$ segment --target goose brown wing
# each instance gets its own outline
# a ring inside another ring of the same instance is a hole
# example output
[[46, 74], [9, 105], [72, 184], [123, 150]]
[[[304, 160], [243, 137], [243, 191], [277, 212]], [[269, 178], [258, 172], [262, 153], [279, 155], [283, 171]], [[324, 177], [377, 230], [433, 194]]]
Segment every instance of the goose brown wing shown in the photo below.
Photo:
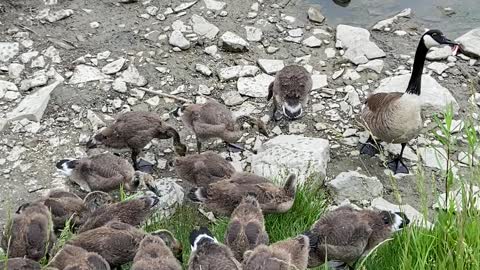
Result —
[[388, 108], [390, 104], [391, 104], [400, 98], [401, 98], [404, 93], [398, 92], [391, 92], [389, 93], [379, 93], [373, 94], [368, 97], [366, 101], [366, 104], [369, 110], [373, 112], [377, 112], [385, 108]]

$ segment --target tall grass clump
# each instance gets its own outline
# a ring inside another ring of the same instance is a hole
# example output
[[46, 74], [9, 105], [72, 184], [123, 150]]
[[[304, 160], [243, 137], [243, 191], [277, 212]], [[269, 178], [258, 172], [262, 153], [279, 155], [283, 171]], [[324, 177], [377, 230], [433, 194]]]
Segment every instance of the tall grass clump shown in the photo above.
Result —
[[[437, 181], [442, 181], [447, 195], [438, 201], [438, 205], [443, 206], [436, 213], [431, 227], [421, 226], [412, 226], [405, 228], [402, 232], [397, 234], [394, 239], [371, 253], [364, 263], [357, 265], [356, 269], [408, 270], [412, 269], [419, 270], [433, 269], [470, 270], [480, 269], [480, 211], [475, 208], [480, 203], [475, 200], [472, 188], [473, 185], [480, 186], [480, 173], [478, 161], [478, 153], [480, 146], [478, 135], [472, 120], [467, 118], [464, 123], [461, 135], [452, 134], [453, 126], [453, 110], [451, 105], [443, 115], [443, 121], [435, 117], [437, 127], [434, 131], [434, 136], [440, 142], [445, 154], [441, 174]], [[457, 165], [454, 161], [454, 152], [459, 149], [466, 150], [468, 162], [465, 166], [465, 173], [455, 173], [453, 168]], [[419, 183], [424, 183], [425, 179], [424, 173], [417, 175]], [[429, 196], [425, 189], [420, 189], [425, 197]]]
[[[265, 216], [265, 225], [270, 238], [270, 242], [275, 242], [295, 236], [309, 229], [325, 210], [326, 206], [326, 199], [318, 184], [314, 184], [312, 178], [304, 185], [299, 185], [297, 189], [296, 197], [292, 207], [287, 213], [281, 214], [269, 214]], [[144, 229], [148, 232], [152, 232], [159, 229], [166, 229], [172, 231], [183, 246], [183, 265], [187, 265], [191, 250], [189, 240], [189, 234], [195, 227], [202, 226], [207, 226], [212, 232], [219, 242], [223, 242], [225, 233], [228, 226], [229, 219], [224, 217], [218, 218], [215, 222], [211, 222], [199, 212], [196, 205], [188, 204], [184, 204], [179, 207], [173, 216], [154, 222], [148, 222]]]

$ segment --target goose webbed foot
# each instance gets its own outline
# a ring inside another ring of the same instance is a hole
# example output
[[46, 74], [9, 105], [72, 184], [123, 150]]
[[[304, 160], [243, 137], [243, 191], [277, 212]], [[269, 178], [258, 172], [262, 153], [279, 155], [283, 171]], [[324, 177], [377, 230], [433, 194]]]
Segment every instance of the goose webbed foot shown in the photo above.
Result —
[[153, 170], [153, 164], [145, 160], [141, 159], [139, 160], [141, 161], [135, 162], [137, 163], [133, 166], [137, 168], [134, 169], [145, 173], [152, 174]]
[[403, 161], [402, 157], [398, 156], [400, 157], [397, 157], [391, 161], [387, 163], [388, 166], [390, 170], [391, 170], [395, 173], [393, 174], [400, 174], [398, 173], [405, 174], [409, 174], [409, 171], [407, 167]]
[[[373, 138], [369, 137], [369, 138], [365, 143], [361, 145], [360, 152], [360, 154], [364, 155], [375, 156], [375, 155], [380, 153], [380, 152], [375, 141], [374, 142]], [[380, 148], [380, 145], [379, 146]]]

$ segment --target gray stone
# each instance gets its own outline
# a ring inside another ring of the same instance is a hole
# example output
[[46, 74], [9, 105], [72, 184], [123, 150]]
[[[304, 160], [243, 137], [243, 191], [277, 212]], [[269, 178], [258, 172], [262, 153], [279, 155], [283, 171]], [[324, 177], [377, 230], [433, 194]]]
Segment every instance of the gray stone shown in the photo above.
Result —
[[0, 42], [0, 62], [7, 62], [19, 53], [19, 43], [17, 42]]
[[234, 66], [220, 69], [218, 73], [218, 75], [221, 81], [226, 81], [239, 78], [242, 77], [252, 77], [256, 75], [259, 71], [259, 67], [250, 65], [246, 65], [244, 66]]
[[429, 60], [434, 61], [442, 60], [446, 59], [450, 56], [452, 56], [452, 50], [450, 46], [446, 46], [444, 47], [439, 48], [437, 47], [433, 47], [431, 51], [427, 54], [426, 58]]
[[56, 82], [37, 90], [37, 91], [25, 97], [15, 109], [11, 112], [7, 113], [7, 121], [11, 121], [23, 119], [27, 119], [31, 121], [40, 121], [47, 106], [49, 101], [51, 92], [60, 84], [57, 80]]
[[314, 36], [312, 36], [306, 39], [301, 43], [308, 47], [314, 48], [321, 47], [322, 43], [322, 41]]
[[330, 158], [329, 153], [330, 146], [328, 140], [318, 138], [306, 137], [299, 135], [281, 135], [271, 139], [263, 144], [259, 150], [257, 155], [253, 155], [251, 164], [253, 173], [269, 178], [273, 178], [277, 177], [281, 174], [294, 173], [297, 175], [298, 183], [304, 183], [309, 176], [313, 175], [317, 176], [321, 179], [325, 178], [327, 164]]
[[144, 76], [140, 75], [139, 71], [137, 69], [133, 64], [130, 64], [128, 68], [124, 71], [122, 73], [120, 77], [121, 80], [125, 82], [139, 87], [144, 86], [148, 83], [148, 82]]
[[[422, 85], [420, 99], [421, 104], [424, 114], [429, 116], [441, 113], [445, 111], [448, 104], [452, 103], [455, 114], [458, 111], [459, 107], [457, 102], [448, 89], [442, 86], [433, 78], [429, 75], [422, 75]], [[403, 92], [407, 88], [411, 75], [412, 74], [405, 74], [403, 75], [386, 78], [380, 81], [380, 84], [374, 93], [383, 92]]]
[[212, 74], [212, 72], [208, 66], [201, 64], [196, 64], [195, 67], [196, 71], [201, 73], [202, 74], [206, 76], [211, 76]]
[[16, 91], [7, 91], [4, 96], [3, 98], [8, 101], [12, 101], [18, 99], [20, 97], [20, 93]]
[[126, 61], [123, 57], [119, 59], [105, 65], [102, 69], [102, 72], [109, 75], [114, 74], [120, 71], [123, 67]]
[[284, 68], [284, 64], [283, 60], [267, 59], [258, 59], [257, 62], [261, 69], [266, 73], [270, 75], [273, 74], [277, 73], [279, 71]]
[[46, 85], [48, 81], [48, 77], [45, 73], [42, 73], [34, 75], [34, 77], [30, 79], [26, 79], [22, 81], [20, 86], [20, 90], [25, 91], [35, 87]]
[[73, 16], [74, 11], [70, 9], [64, 9], [54, 12], [49, 12], [48, 16], [45, 18], [51, 23], [70, 17], [72, 14]]
[[321, 12], [317, 9], [313, 7], [310, 7], [307, 12], [308, 15], [308, 19], [314, 22], [318, 23], [322, 23], [325, 19], [325, 18]]
[[351, 69], [347, 69], [344, 73], [342, 77], [343, 79], [348, 80], [354, 81], [360, 79], [361, 77], [355, 70]]
[[327, 48], [325, 49], [325, 53], [327, 57], [327, 58], [331, 58], [335, 57], [336, 53], [336, 50], [333, 48]]
[[336, 36], [337, 42], [342, 48], [346, 48], [346, 51], [344, 57], [352, 61], [360, 58], [358, 57], [364, 56], [370, 60], [386, 56], [385, 52], [379, 48], [376, 44], [369, 40], [370, 38], [370, 34], [368, 30], [361, 28], [344, 25], [341, 24], [337, 26], [337, 31]]
[[191, 7], [197, 3], [199, 1], [193, 1], [191, 2], [186, 2], [182, 3], [179, 5], [173, 8], [173, 12], [178, 13], [187, 9]]
[[192, 26], [193, 30], [197, 35], [208, 38], [208, 39], [213, 40], [217, 35], [219, 31], [219, 28], [213, 24], [209, 22], [204, 18], [198, 15], [194, 14], [191, 18]]
[[289, 129], [289, 133], [292, 134], [303, 134], [305, 131], [307, 127], [307, 125], [302, 123], [296, 122], [291, 122], [288, 127]]
[[323, 88], [328, 86], [327, 77], [327, 75], [312, 75], [312, 90], [319, 90]]
[[[167, 218], [173, 215], [176, 211], [176, 209], [182, 205], [184, 201], [184, 192], [183, 188], [176, 183], [180, 180], [179, 179], [167, 177], [167, 178], [162, 177], [161, 179], [156, 180], [151, 183], [152, 188], [151, 188], [159, 199], [158, 203], [155, 207], [155, 214], [156, 218], [162, 219]], [[146, 192], [149, 193], [150, 191]]]
[[92, 130], [96, 131], [97, 130], [101, 127], [102, 127], [106, 126], [104, 121], [94, 112], [91, 110], [87, 110], [87, 118], [91, 124]]
[[9, 76], [14, 79], [22, 77], [21, 76], [21, 74], [25, 68], [25, 66], [21, 64], [15, 63], [11, 63], [8, 68], [9, 72]]
[[263, 33], [261, 29], [255, 27], [249, 26], [245, 26], [246, 33], [246, 37], [247, 41], [258, 42], [262, 40]]
[[447, 64], [439, 62], [433, 62], [428, 65], [427, 68], [432, 70], [436, 73], [440, 75], [447, 69], [450, 67]]
[[299, 38], [297, 37], [302, 37], [303, 35], [303, 29], [301, 28], [298, 28], [290, 30], [289, 29], [288, 33], [290, 37]]
[[155, 31], [152, 31], [144, 35], [144, 38], [153, 42], [155, 42], [159, 41], [159, 36], [163, 33], [157, 30], [153, 30]]
[[242, 77], [238, 79], [237, 84], [237, 88], [240, 94], [251, 97], [268, 97], [268, 88], [271, 82], [273, 82], [275, 78], [272, 76], [263, 73], [253, 77]]
[[289, 42], [300, 44], [302, 40], [302, 37], [296, 37], [288, 36], [283, 39], [284, 41]]
[[31, 66], [33, 68], [43, 68], [45, 65], [45, 60], [43, 56], [40, 56], [38, 57], [32, 61]]
[[0, 99], [4, 97], [4, 96], [7, 91], [18, 91], [18, 90], [17, 86], [13, 83], [12, 82], [4, 81], [0, 80]]
[[202, 95], [209, 95], [211, 94], [211, 90], [208, 86], [204, 85], [200, 84], [202, 85], [199, 85], [198, 89], [198, 93]]
[[95, 81], [102, 80], [108, 78], [108, 76], [107, 76], [101, 72], [98, 68], [86, 65], [81, 64], [81, 65], [76, 66], [73, 74], [69, 81], [69, 84], [76, 84], [83, 83], [91, 81]]
[[384, 61], [380, 59], [376, 59], [370, 61], [365, 64], [363, 64], [359, 65], [356, 69], [357, 72], [360, 72], [366, 70], [371, 70], [376, 72], [376, 73], [380, 74], [384, 66]]
[[112, 84], [112, 87], [114, 91], [121, 93], [126, 93], [128, 89], [127, 90], [127, 85], [125, 81], [124, 81], [120, 78], [116, 78]]
[[395, 16], [391, 18], [383, 20], [379, 22], [373, 26], [373, 30], [385, 30], [385, 28], [387, 28], [391, 27], [391, 25], [401, 17], [409, 17], [411, 13], [411, 9], [410, 8], [406, 8], [408, 9], [405, 9]]
[[448, 195], [449, 200], [447, 205], [445, 204], [446, 192], [440, 195], [437, 202], [433, 206], [434, 209], [440, 209], [444, 210], [452, 208], [457, 212], [462, 212], [465, 205], [465, 198], [469, 198], [468, 199], [470, 203], [468, 209], [475, 209], [480, 210], [480, 188], [477, 186], [471, 185], [473, 186], [466, 186], [462, 192], [462, 188], [457, 189], [449, 192], [449, 197]]
[[375, 177], [370, 177], [363, 175], [356, 171], [341, 172], [336, 178], [328, 182], [327, 183], [327, 187], [331, 190], [334, 195], [334, 200], [338, 203], [343, 201], [347, 199], [355, 203], [355, 202], [370, 201], [382, 195], [384, 189], [382, 183]]
[[179, 31], [181, 32], [185, 32], [187, 29], [187, 27], [182, 20], [175, 20], [172, 24], [171, 26], [173, 30]]
[[225, 51], [234, 52], [243, 52], [248, 50], [248, 46], [249, 46], [248, 42], [233, 32], [227, 31], [220, 38], [220, 45]]
[[146, 9], [146, 11], [149, 15], [154, 16], [156, 16], [158, 12], [159, 8], [155, 6], [148, 6]]
[[[458, 42], [462, 45], [463, 50], [470, 55], [472, 55], [476, 57], [480, 57], [480, 28], [476, 28], [468, 32], [457, 39], [455, 40]], [[1, 61], [1, 57], [0, 55], [0, 59]]]
[[245, 100], [237, 91], [229, 91], [221, 94], [221, 98], [227, 106], [233, 106], [242, 104]]
[[58, 51], [54, 46], [50, 46], [43, 52], [44, 56], [50, 58], [53, 63], [61, 63], [61, 59], [60, 55]]
[[6, 119], [4, 119], [0, 118], [0, 133], [3, 132], [8, 125], [8, 123]]
[[402, 212], [406, 215], [411, 222], [412, 226], [413, 225], [429, 228], [433, 228], [433, 225], [425, 219], [424, 215], [422, 214], [410, 205], [396, 205], [391, 203], [380, 197], [375, 199], [371, 203], [371, 208], [381, 211]]
[[203, 0], [207, 9], [219, 11], [223, 9], [225, 9], [224, 8], [226, 4], [227, 3], [219, 1], [213, 0]]
[[32, 52], [27, 52], [20, 55], [19, 58], [21, 62], [25, 64], [27, 63], [33, 58], [39, 55], [39, 52], [37, 51], [30, 51]]
[[436, 148], [432, 147], [421, 147], [417, 149], [417, 152], [420, 156], [425, 166], [432, 168], [436, 168], [438, 169], [445, 170], [446, 168], [447, 161], [446, 157], [447, 155], [446, 151], [442, 148]]
[[182, 33], [182, 32], [175, 30], [170, 34], [169, 40], [169, 44], [175, 47], [177, 47], [183, 50], [185, 50], [189, 49], [191, 45], [189, 40], [186, 39]]

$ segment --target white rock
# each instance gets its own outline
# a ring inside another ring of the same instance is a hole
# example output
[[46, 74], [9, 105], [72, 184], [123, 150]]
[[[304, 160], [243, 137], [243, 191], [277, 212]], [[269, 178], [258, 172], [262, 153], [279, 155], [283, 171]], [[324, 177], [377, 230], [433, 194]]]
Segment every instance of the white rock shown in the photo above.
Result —
[[108, 75], [117, 73], [118, 72], [122, 69], [126, 61], [124, 58], [120, 58], [108, 64], [107, 64], [102, 68], [102, 72], [105, 74], [109, 74]]
[[[8, 123], [6, 119], [4, 119], [0, 118], [0, 132], [3, 132], [7, 126]], [[0, 165], [3, 165], [1, 161], [3, 160], [1, 158], [0, 160]]]
[[201, 64], [196, 64], [195, 67], [196, 71], [197, 71], [206, 76], [211, 76], [212, 74], [212, 72], [208, 66]]
[[450, 46], [444, 46], [446, 47], [436, 48], [438, 47], [433, 47], [431, 51], [427, 54], [426, 58], [429, 60], [442, 60], [446, 59], [450, 56], [452, 56], [452, 51]]
[[408, 33], [405, 31], [401, 30], [397, 30], [393, 32], [398, 36], [404, 36]]
[[246, 65], [244, 66], [234, 66], [220, 69], [218, 73], [219, 78], [222, 82], [243, 77], [252, 77], [256, 75], [259, 71], [259, 67], [251, 65]]
[[8, 67], [9, 72], [9, 76], [14, 79], [22, 77], [21, 76], [21, 75], [25, 68], [25, 66], [21, 64], [15, 63], [11, 63]]
[[32, 52], [27, 52], [20, 55], [19, 58], [21, 62], [25, 64], [27, 63], [33, 58], [39, 55], [39, 52], [37, 51], [30, 51]]
[[243, 52], [248, 50], [248, 46], [249, 46], [248, 42], [233, 32], [227, 31], [220, 38], [220, 45], [225, 51], [234, 52]]
[[355, 107], [361, 104], [358, 93], [354, 90], [353, 91], [349, 91], [345, 97], [346, 101], [353, 107]]
[[268, 88], [271, 82], [273, 82], [275, 78], [272, 76], [263, 73], [253, 77], [242, 77], [238, 79], [237, 84], [237, 88], [240, 94], [251, 97], [268, 97]]
[[[468, 32], [457, 39], [455, 40], [458, 42], [462, 45], [463, 50], [469, 54], [473, 55], [477, 57], [480, 57], [480, 28], [476, 28]], [[1, 61], [1, 57], [0, 55], [0, 59]]]
[[357, 72], [360, 72], [366, 70], [370, 70], [374, 71], [379, 74], [380, 74], [384, 66], [384, 61], [380, 59], [376, 59], [368, 62], [369, 63], [359, 65], [356, 69]]
[[287, 42], [290, 42], [300, 44], [302, 40], [302, 37], [294, 37], [288, 36], [283, 39], [283, 40]]
[[[449, 90], [437, 83], [435, 79], [428, 75], [422, 75], [422, 83], [420, 100], [424, 114], [430, 116], [436, 113], [441, 113], [445, 111], [448, 104], [452, 103], [455, 114], [458, 111], [459, 107], [456, 100], [452, 95]], [[411, 74], [405, 74], [403, 75], [386, 78], [380, 81], [380, 85], [373, 93], [384, 92], [402, 92], [406, 90], [411, 76]]]
[[154, 16], [156, 16], [158, 12], [159, 8], [155, 6], [148, 6], [146, 9], [146, 11], [149, 15]]
[[187, 27], [182, 20], [175, 20], [172, 24], [171, 26], [173, 30], [179, 31], [181, 32], [185, 32], [187, 29]]
[[45, 60], [43, 56], [40, 56], [38, 57], [32, 61], [31, 66], [33, 68], [43, 68], [45, 65]]
[[316, 35], [320, 35], [326, 37], [331, 37], [332, 35], [328, 32], [325, 30], [317, 28], [316, 28], [312, 30], [312, 34]]
[[308, 16], [308, 19], [314, 22], [318, 23], [322, 23], [325, 19], [324, 15], [317, 9], [313, 7], [310, 7], [307, 12]]
[[95, 81], [102, 80], [108, 78], [108, 77], [95, 67], [90, 66], [81, 64], [76, 66], [73, 74], [69, 81], [69, 84], [76, 84], [83, 83], [91, 81]]
[[48, 76], [44, 73], [41, 73], [34, 75], [34, 77], [30, 79], [26, 79], [21, 82], [20, 90], [22, 91], [26, 91], [30, 89], [38, 86], [42, 86], [47, 84], [48, 80]]
[[447, 64], [439, 62], [433, 62], [428, 65], [427, 68], [432, 70], [436, 73], [440, 75], [447, 69], [450, 67]]
[[325, 53], [327, 57], [327, 59], [335, 57], [336, 53], [336, 50], [333, 48], [326, 48], [325, 51]]
[[342, 79], [354, 81], [360, 79], [361, 77], [355, 70], [351, 69], [347, 69], [343, 75]]
[[305, 131], [307, 127], [307, 125], [302, 123], [295, 122], [291, 122], [289, 125], [289, 133], [292, 134], [303, 134]]
[[258, 59], [257, 62], [261, 69], [266, 73], [270, 75], [273, 74], [277, 73], [279, 71], [284, 68], [284, 64], [283, 60], [267, 59]]
[[322, 45], [322, 41], [314, 36], [310, 36], [312, 37], [307, 38], [304, 40], [303, 40], [302, 44], [306, 45], [308, 47], [317, 48], [315, 47], [320, 47]]
[[8, 101], [11, 101], [15, 100], [20, 97], [20, 93], [16, 91], [7, 91], [4, 96], [3, 98]]
[[50, 23], [52, 23], [69, 17], [74, 14], [74, 11], [70, 9], [64, 9], [54, 12], [50, 12], [46, 18]]
[[288, 32], [289, 36], [294, 37], [294, 38], [303, 36], [303, 29], [301, 28], [297, 28], [295, 29], [289, 30]]
[[245, 100], [245, 98], [241, 97], [241, 95], [236, 91], [229, 91], [221, 94], [221, 98], [227, 106], [233, 106], [242, 104]]
[[245, 26], [246, 33], [246, 37], [247, 41], [258, 42], [262, 40], [263, 33], [261, 29], [255, 27], [249, 26]]
[[185, 50], [189, 49], [191, 45], [189, 40], [186, 39], [182, 33], [182, 32], [175, 30], [170, 34], [169, 40], [169, 44], [175, 47], [177, 47], [183, 50]]
[[95, 29], [100, 27], [100, 23], [95, 21], [96, 22], [92, 22], [89, 24], [92, 29]]
[[199, 1], [194, 1], [190, 2], [186, 2], [182, 3], [179, 5], [173, 8], [173, 11], [176, 13], [178, 13], [187, 9], [191, 7], [197, 3]]
[[264, 143], [258, 151], [258, 155], [253, 155], [251, 164], [253, 173], [269, 178], [274, 178], [283, 173], [293, 173], [297, 174], [298, 183], [304, 183], [307, 177], [314, 174], [320, 179], [326, 178], [326, 166], [330, 159], [329, 154], [330, 146], [328, 140], [317, 138], [306, 137], [299, 135], [280, 135]]
[[145, 102], [153, 107], [155, 107], [159, 105], [160, 101], [160, 100], [159, 96], [156, 96], [152, 97], [146, 100]]
[[12, 82], [4, 81], [0, 80], [0, 99], [4, 97], [4, 96], [7, 91], [18, 91], [18, 90], [17, 86], [13, 83]]
[[58, 51], [54, 46], [51, 46], [47, 48], [44, 53], [44, 56], [50, 58], [53, 63], [61, 63], [61, 58]]
[[451, 207], [457, 212], [461, 212], [466, 205], [467, 205], [464, 199], [467, 198], [469, 203], [467, 209], [475, 209], [480, 210], [480, 188], [477, 186], [466, 186], [462, 192], [462, 188], [457, 189], [449, 192], [448, 201], [447, 206], [445, 203], [446, 193], [441, 194], [438, 199], [438, 200], [433, 206], [434, 209], [443, 209], [445, 210]]
[[319, 90], [323, 88], [328, 86], [327, 75], [320, 75], [316, 74], [311, 76], [312, 78], [312, 90]]
[[27, 149], [25, 147], [16, 145], [16, 146], [13, 147], [6, 159], [11, 162], [16, 161], [20, 158], [21, 154], [25, 152]]
[[126, 93], [128, 89], [127, 86], [126, 82], [124, 81], [120, 78], [116, 78], [112, 84], [112, 87], [114, 91], [121, 93]]
[[194, 14], [191, 18], [192, 26], [193, 30], [196, 34], [200, 36], [205, 37], [211, 40], [215, 38], [219, 32], [219, 28], [213, 24], [209, 22], [204, 18], [198, 15]]
[[336, 36], [337, 42], [340, 41], [342, 47], [347, 49], [345, 53], [344, 57], [350, 60], [358, 59], [358, 57], [363, 56], [371, 60], [374, 59], [384, 57], [386, 56], [385, 52], [379, 48], [376, 44], [369, 40], [370, 38], [370, 34], [368, 30], [361, 28], [344, 25], [341, 24], [337, 26], [337, 31]]
[[336, 178], [326, 183], [330, 191], [334, 194], [334, 200], [338, 203], [343, 201], [347, 199], [353, 202], [360, 202], [364, 200], [369, 201], [382, 195], [384, 189], [382, 183], [375, 177], [370, 177], [363, 175], [356, 171], [341, 172]]
[[393, 17], [379, 22], [373, 26], [373, 30], [384, 30], [384, 29], [389, 27], [396, 21], [401, 17], [409, 17], [411, 13], [411, 9], [409, 8], [408, 8], [404, 10], [400, 12], [400, 13]]
[[371, 208], [381, 211], [403, 212], [411, 222], [412, 226], [413, 225], [429, 228], [433, 228], [433, 225], [425, 219], [424, 215], [417, 211], [416, 209], [409, 205], [396, 205], [389, 202], [382, 198], [375, 198], [371, 203]]
[[224, 8], [226, 4], [227, 3], [219, 1], [211, 0], [203, 0], [207, 9], [214, 10], [218, 11], [224, 9]]
[[133, 85], [141, 87], [141, 86], [145, 86], [148, 82], [144, 76], [140, 75], [140, 74], [136, 67], [132, 64], [130, 64], [128, 68], [124, 71], [122, 73], [120, 77], [121, 80], [127, 83], [133, 84]]
[[417, 149], [417, 153], [422, 157], [423, 162], [427, 167], [440, 169], [444, 170], [446, 167], [447, 162], [446, 155], [447, 157], [446, 152], [443, 148], [425, 147], [421, 147]]
[[92, 130], [96, 131], [97, 130], [101, 127], [103, 127], [105, 126], [105, 122], [94, 112], [91, 110], [87, 110], [87, 118], [91, 124]]
[[61, 83], [55, 82], [45, 87], [44, 87], [25, 97], [15, 109], [11, 112], [7, 113], [7, 121], [13, 121], [23, 119], [27, 119], [31, 121], [40, 121], [47, 106], [50, 98], [50, 93]]

